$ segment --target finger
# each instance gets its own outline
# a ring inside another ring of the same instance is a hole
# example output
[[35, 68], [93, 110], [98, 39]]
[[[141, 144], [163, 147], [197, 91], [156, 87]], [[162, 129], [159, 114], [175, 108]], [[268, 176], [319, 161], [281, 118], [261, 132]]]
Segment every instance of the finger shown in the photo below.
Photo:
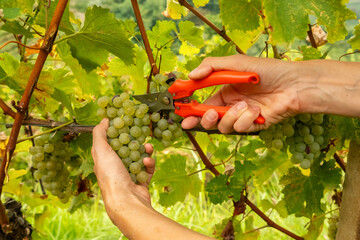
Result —
[[146, 167], [147, 173], [152, 175], [153, 173], [154, 175], [155, 167], [155, 161], [154, 159], [149, 157], [145, 157], [143, 160], [144, 166]]
[[103, 119], [93, 130], [93, 139], [92, 154], [94, 161], [94, 170], [99, 182], [101, 183], [105, 182], [109, 183], [108, 179], [109, 180], [119, 179], [121, 181], [131, 181], [130, 177], [124, 165], [121, 160], [115, 152], [107, 142], [107, 138], [106, 131], [109, 125], [109, 119]]
[[240, 132], [249, 132], [253, 131], [258, 130], [260, 126], [256, 126], [256, 124], [254, 124], [255, 119], [260, 115], [260, 108], [258, 107], [251, 107], [249, 108], [241, 114], [234, 124], [233, 127], [235, 131]]
[[192, 116], [186, 118], [182, 121], [181, 125], [183, 129], [189, 129], [193, 128], [199, 124], [201, 120], [201, 118]]
[[236, 104], [227, 111], [219, 123], [218, 126], [219, 131], [224, 134], [229, 133], [233, 131], [233, 126], [236, 121], [241, 115], [248, 107], [247, 103], [245, 101], [241, 101]]
[[210, 129], [217, 125], [218, 118], [219, 116], [215, 109], [209, 109], [203, 116], [201, 120], [201, 125], [206, 129]]
[[153, 152], [153, 146], [151, 144], [147, 143], [145, 144], [146, 154], [147, 152], [149, 156], [151, 156]]

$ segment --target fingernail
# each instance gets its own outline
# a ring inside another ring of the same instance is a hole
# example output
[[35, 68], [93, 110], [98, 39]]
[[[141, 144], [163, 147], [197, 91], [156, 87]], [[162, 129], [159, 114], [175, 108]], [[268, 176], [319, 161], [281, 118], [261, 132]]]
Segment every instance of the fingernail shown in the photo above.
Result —
[[196, 74], [197, 73], [199, 69], [197, 68], [193, 69], [189, 74], [189, 75]]
[[209, 121], [213, 121], [217, 119], [216, 118], [218, 117], [218, 114], [216, 112], [212, 111], [211, 111], [206, 115], [206, 119]]
[[247, 105], [245, 101], [240, 101], [242, 102], [238, 102], [236, 105], [236, 109], [239, 110], [244, 110], [242, 109], [246, 108]]

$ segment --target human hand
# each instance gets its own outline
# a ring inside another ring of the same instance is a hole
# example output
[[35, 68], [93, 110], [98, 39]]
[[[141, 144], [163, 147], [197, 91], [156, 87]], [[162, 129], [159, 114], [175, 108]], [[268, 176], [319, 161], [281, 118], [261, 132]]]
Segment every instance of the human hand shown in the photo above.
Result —
[[[223, 133], [228, 133], [234, 130], [240, 132], [248, 132], [261, 130], [284, 119], [299, 113], [299, 104], [297, 96], [297, 90], [293, 80], [297, 79], [297, 71], [293, 71], [293, 63], [272, 59], [256, 58], [243, 55], [235, 55], [226, 57], [207, 58], [194, 70], [189, 75], [189, 79], [202, 79], [209, 75], [213, 71], [229, 70], [245, 72], [254, 72], [259, 75], [260, 81], [257, 85], [240, 83], [225, 85], [215, 94], [204, 102], [209, 105], [226, 106], [232, 106], [218, 124], [218, 115], [216, 111], [211, 109], [206, 112], [202, 118], [196, 117], [189, 117], [183, 120], [182, 125], [183, 129], [189, 129], [194, 127], [200, 123], [206, 129], [210, 129], [216, 126]], [[254, 121], [260, 114], [265, 118], [265, 125], [254, 124]]]
[[[135, 184], [131, 179], [129, 173], [119, 157], [107, 142], [107, 136], [106, 131], [109, 126], [109, 119], [103, 119], [93, 130], [93, 139], [92, 154], [94, 161], [94, 169], [104, 201], [106, 210], [111, 219], [115, 225], [119, 226], [117, 222], [118, 220], [117, 212], [119, 205], [124, 206], [130, 202], [137, 202], [147, 207], [151, 208], [150, 194], [147, 188], [155, 169], [155, 161], [149, 157], [143, 159], [144, 164], [149, 175], [149, 178], [147, 182], [139, 185]], [[145, 147], [148, 154], [151, 155], [153, 151], [152, 145], [146, 143]]]

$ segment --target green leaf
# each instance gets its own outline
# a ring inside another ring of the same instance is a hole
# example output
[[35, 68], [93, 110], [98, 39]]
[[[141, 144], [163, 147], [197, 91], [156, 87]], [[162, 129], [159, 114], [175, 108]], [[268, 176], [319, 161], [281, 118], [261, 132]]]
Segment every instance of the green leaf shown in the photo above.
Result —
[[301, 46], [301, 50], [303, 55], [303, 60], [305, 60], [320, 59], [322, 57], [322, 53], [317, 49], [310, 46]]
[[265, 14], [271, 26], [270, 36], [271, 34], [271, 42], [275, 44], [280, 43], [290, 43], [296, 38], [304, 39], [308, 29], [309, 19], [309, 15], [313, 15], [317, 18], [318, 24], [325, 26], [328, 34], [327, 38], [330, 43], [334, 43], [336, 41], [344, 39], [347, 34], [347, 31], [345, 27], [345, 21], [351, 19], [356, 19], [356, 14], [346, 7], [343, 2], [336, 0], [295, 0], [291, 1], [283, 0], [264, 0], [264, 6]]
[[33, 6], [35, 2], [35, 0], [4, 0], [0, 1], [0, 8], [3, 9], [4, 18], [9, 20], [10, 19], [16, 18], [22, 14], [20, 13], [24, 13], [31, 14], [33, 11]]
[[180, 5], [180, 3], [176, 0], [167, 0], [167, 14], [168, 14], [170, 18], [175, 19], [179, 19], [183, 16], [186, 16], [188, 12], [186, 8]]
[[84, 106], [80, 108], [75, 108], [75, 114], [77, 123], [87, 125], [95, 124], [99, 123], [100, 119], [99, 118], [96, 114], [98, 107], [97, 103], [93, 102], [89, 102]]
[[195, 47], [200, 48], [204, 46], [203, 29], [196, 27], [194, 23], [189, 21], [181, 21], [179, 24], [179, 39], [183, 42], [185, 41]]
[[355, 25], [354, 32], [354, 36], [348, 40], [348, 43], [350, 43], [353, 49], [360, 49], [360, 25], [359, 23], [356, 27]]
[[146, 91], [146, 86], [147, 80], [143, 77], [145, 76], [144, 67], [148, 60], [145, 51], [141, 48], [137, 47], [135, 48], [136, 58], [135, 57], [136, 62], [134, 64], [126, 65], [121, 59], [117, 58], [112, 59], [108, 65], [109, 69], [107, 70], [112, 73], [113, 76], [120, 76], [118, 77], [126, 76], [130, 77], [130, 84], [133, 85], [128, 87], [133, 90], [135, 94], [144, 94]]
[[1, 26], [1, 30], [7, 31], [7, 32], [15, 34], [20, 34], [28, 38], [33, 38], [33, 36], [30, 32], [30, 31], [26, 29], [22, 26], [20, 25], [18, 21], [6, 21], [2, 27]]
[[255, 170], [257, 169], [257, 166], [253, 163], [250, 161], [244, 160], [242, 164], [240, 161], [235, 161], [235, 171], [233, 175], [233, 177], [237, 178], [242, 181], [247, 181], [249, 177], [253, 175]]
[[213, 154], [215, 157], [223, 160], [227, 159], [230, 155], [231, 154], [229, 149], [228, 149], [231, 144], [232, 143], [226, 142], [220, 142], [218, 147], [217, 147], [215, 152]]
[[[51, 20], [55, 12], [56, 7], [59, 1], [60, 0], [56, 0], [51, 2], [50, 6], [51, 7], [47, 9], [47, 16], [46, 13], [46, 9], [44, 6], [36, 18], [36, 24], [37, 24], [45, 28], [45, 27], [50, 25]], [[73, 34], [75, 31], [70, 21], [69, 6], [68, 4], [64, 12], [59, 26], [59, 30], [67, 34]], [[46, 18], [47, 20], [47, 25], [46, 22]]]
[[77, 59], [76, 59], [71, 55], [70, 48], [68, 44], [62, 42], [57, 45], [57, 51], [64, 62], [69, 66], [73, 73], [83, 93], [88, 94], [93, 94], [97, 96], [100, 92], [99, 86], [100, 84], [98, 77], [94, 72], [87, 74], [85, 70], [82, 68]]
[[168, 42], [175, 37], [171, 34], [174, 30], [175, 33], [177, 31], [175, 22], [171, 21], [157, 21], [155, 25], [156, 26], [153, 26], [151, 32], [149, 29], [147, 32], [148, 37], [150, 45], [152, 49], [156, 48], [160, 48], [166, 44], [167, 43], [169, 43], [169, 47], [171, 44]]
[[311, 170], [310, 176], [304, 176], [298, 168], [291, 168], [288, 173], [281, 178], [280, 183], [286, 186], [282, 191], [284, 195], [285, 206], [289, 214], [294, 213], [301, 216], [305, 216], [309, 218], [314, 214], [320, 214], [324, 212], [324, 210], [321, 204], [321, 200], [324, 196], [324, 191], [326, 187], [330, 187], [330, 189], [337, 187], [341, 182], [341, 171], [339, 168], [335, 168], [333, 163], [327, 163], [325, 162], [321, 165], [314, 166]]
[[159, 203], [164, 206], [170, 206], [174, 204], [179, 201], [183, 201], [188, 193], [192, 194], [193, 196], [197, 196], [199, 192], [200, 188], [200, 181], [197, 174], [187, 176], [187, 172], [185, 171], [186, 163], [186, 157], [179, 155], [167, 155], [165, 161], [159, 167], [155, 173], [152, 180], [160, 191], [160, 198]]
[[325, 215], [322, 215], [312, 219], [308, 228], [307, 227], [308, 232], [307, 233], [304, 237], [304, 239], [309, 240], [317, 240], [321, 233], [322, 232], [325, 218]]
[[270, 36], [273, 44], [282, 43], [290, 43], [296, 38], [304, 39], [308, 30], [309, 18], [304, 5], [308, 1], [298, 0], [294, 0], [290, 1], [286, 0], [264, 0], [264, 8], [265, 14], [271, 26]]
[[125, 64], [133, 63], [134, 54], [131, 42], [128, 39], [121, 22], [114, 17], [114, 14], [110, 13], [108, 9], [100, 8], [102, 7], [93, 6], [92, 8], [88, 8], [85, 14], [85, 21], [83, 26], [80, 31], [74, 34], [67, 41], [71, 48], [72, 55], [76, 58], [85, 70], [90, 71], [106, 62], [108, 57], [109, 52], [120, 58]]
[[195, 7], [199, 8], [197, 7], [202, 7], [206, 5], [209, 1], [210, 0], [193, 0], [193, 2], [195, 6]]
[[244, 32], [249, 31], [253, 31], [259, 27], [259, 12], [261, 9], [261, 0], [220, 0], [220, 16], [226, 29], [231, 30], [229, 31], [235, 30], [239, 30]]
[[206, 186], [206, 190], [210, 201], [215, 204], [219, 204], [223, 202], [228, 199], [227, 185], [228, 177], [227, 175], [220, 175], [218, 176], [217, 176], [208, 182]]
[[71, 116], [75, 116], [75, 113], [72, 107], [70, 98], [69, 97], [66, 93], [56, 88], [51, 96], [51, 97], [60, 102], [66, 107], [71, 115]]
[[21, 9], [19, 8], [4, 8], [3, 10], [3, 14], [5, 19], [15, 19], [20, 16], [21, 16]]

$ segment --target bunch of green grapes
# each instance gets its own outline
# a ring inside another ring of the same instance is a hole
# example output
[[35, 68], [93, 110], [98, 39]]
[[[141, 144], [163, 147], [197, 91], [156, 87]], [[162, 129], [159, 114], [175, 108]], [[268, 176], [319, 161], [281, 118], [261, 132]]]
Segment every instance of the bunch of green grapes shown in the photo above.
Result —
[[292, 155], [290, 160], [295, 164], [300, 164], [300, 168], [306, 169], [310, 168], [316, 158], [320, 156], [322, 148], [326, 147], [328, 141], [324, 135], [324, 127], [325, 123], [323, 114], [310, 114], [306, 113], [304, 114], [300, 114], [294, 117], [288, 119], [278, 124], [272, 126], [265, 130], [260, 132], [259, 136], [264, 142], [266, 147], [274, 149], [281, 150], [285, 152], [289, 151]]
[[181, 127], [180, 122], [182, 119], [182, 117], [178, 115], [173, 112], [171, 112], [167, 115], [165, 114], [164, 113], [162, 117], [160, 113], [153, 113], [151, 116], [152, 123], [153, 129], [153, 133], [154, 137], [160, 141], [164, 147], [170, 147], [175, 140], [175, 139], [179, 138], [183, 136], [183, 132]]
[[129, 98], [131, 97], [125, 92], [120, 95], [116, 96], [112, 99], [106, 96], [100, 97], [98, 101], [99, 108], [97, 114], [103, 118], [109, 118], [110, 122], [110, 125], [107, 131], [108, 142], [114, 151], [116, 151], [127, 169], [132, 179], [136, 183], [143, 183], [147, 181], [148, 176], [143, 163], [143, 159], [149, 155], [145, 151], [144, 143], [147, 137], [151, 135], [151, 130], [149, 126], [151, 122], [151, 117], [148, 112], [149, 108], [146, 104], [139, 104]]
[[329, 223], [328, 232], [328, 236], [330, 240], [335, 240], [336, 238], [337, 229], [337, 225], [339, 220], [339, 214], [340, 213], [336, 212], [332, 214], [330, 218], [328, 218], [328, 225]]
[[72, 194], [70, 182], [68, 180], [70, 173], [67, 167], [67, 163], [79, 162], [76, 156], [74, 156], [73, 149], [69, 146], [67, 142], [62, 142], [62, 134], [59, 132], [53, 135], [45, 134], [35, 138], [34, 140], [35, 146], [30, 147], [29, 151], [32, 156], [33, 168], [35, 168], [34, 174], [34, 178], [38, 180], [42, 179], [42, 183], [45, 189], [49, 191], [52, 195], [56, 196], [64, 203], [68, 202]]

